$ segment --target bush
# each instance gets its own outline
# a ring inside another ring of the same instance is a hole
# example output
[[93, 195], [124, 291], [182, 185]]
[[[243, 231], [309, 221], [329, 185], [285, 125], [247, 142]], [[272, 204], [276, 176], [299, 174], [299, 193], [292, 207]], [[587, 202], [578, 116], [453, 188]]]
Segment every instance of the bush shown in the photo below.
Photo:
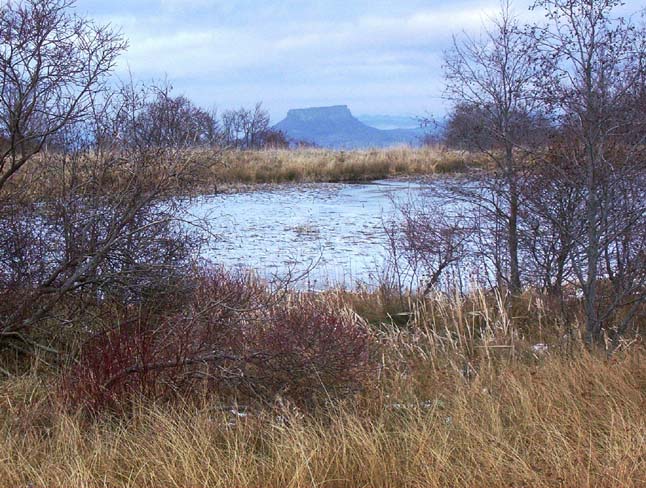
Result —
[[180, 398], [187, 400], [200, 398], [206, 393], [237, 400], [254, 398], [268, 400], [280, 395], [302, 405], [313, 404], [316, 400], [347, 395], [361, 388], [369, 378], [372, 368], [370, 356], [372, 337], [368, 327], [354, 314], [335, 303], [293, 293], [277, 295], [247, 275], [226, 273], [219, 270], [204, 274], [192, 302], [180, 313], [165, 318], [139, 317], [93, 337], [82, 348], [77, 365], [69, 371], [63, 383], [63, 394], [72, 405], [85, 407], [95, 412], [107, 409], [122, 411], [137, 398], [165, 401]]
[[250, 341], [256, 351], [262, 352], [252, 362], [255, 368], [253, 385], [256, 390], [264, 390], [268, 395], [283, 394], [299, 400], [311, 400], [321, 394], [335, 396], [346, 394], [360, 387], [367, 380], [370, 373], [370, 347], [371, 335], [368, 327], [352, 312], [333, 302], [318, 300], [309, 296], [298, 296], [287, 303], [272, 307], [269, 311], [269, 321], [263, 326], [255, 327]]

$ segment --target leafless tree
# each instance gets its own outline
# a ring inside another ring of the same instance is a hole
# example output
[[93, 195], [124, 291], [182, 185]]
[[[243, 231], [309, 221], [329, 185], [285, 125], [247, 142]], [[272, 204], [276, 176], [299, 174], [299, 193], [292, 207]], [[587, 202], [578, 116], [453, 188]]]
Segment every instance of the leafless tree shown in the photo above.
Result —
[[222, 128], [225, 142], [227, 147], [238, 149], [257, 149], [261, 147], [265, 144], [266, 137], [270, 131], [270, 118], [268, 113], [259, 101], [255, 106], [253, 110], [242, 108], [235, 110], [228, 110], [222, 113]]
[[147, 144], [155, 144], [161, 146], [175, 145], [179, 144], [185, 147], [208, 146], [215, 145], [219, 142], [219, 123], [213, 115], [197, 107], [186, 96], [174, 96], [170, 85], [166, 83], [159, 87], [155, 87], [152, 96], [148, 96], [149, 100], [144, 110], [140, 113], [136, 122], [139, 132], [138, 137]]
[[247, 117], [246, 109], [242, 108], [238, 110], [225, 110], [222, 114], [221, 122], [223, 131], [223, 138], [226, 147], [231, 148], [238, 149], [241, 145], [240, 141], [242, 136], [243, 131], [242, 127], [243, 123], [242, 120]]
[[469, 139], [468, 144], [482, 152], [493, 165], [493, 175], [480, 180], [466, 191], [458, 185], [455, 189], [458, 196], [468, 201], [477, 203], [481, 210], [488, 212], [491, 222], [489, 227], [493, 232], [488, 240], [494, 247], [491, 252], [502, 252], [494, 261], [499, 285], [505, 285], [514, 293], [521, 289], [519, 222], [522, 204], [522, 188], [524, 176], [524, 159], [528, 153], [527, 146], [531, 140], [528, 136], [536, 127], [530, 122], [536, 118], [537, 106], [529, 95], [533, 74], [529, 60], [533, 47], [522, 34], [517, 20], [511, 11], [509, 3], [504, 2], [499, 17], [493, 19], [480, 38], [473, 38], [465, 35], [459, 40], [455, 38], [453, 48], [446, 53], [445, 66], [448, 96], [457, 103], [459, 123], [468, 126]]
[[445, 57], [449, 95], [456, 103], [447, 132], [454, 145], [482, 152], [492, 164], [493, 172], [451, 185], [444, 196], [467, 204], [473, 235], [467, 247], [492, 265], [498, 285], [505, 284], [513, 291], [518, 291], [524, 283], [537, 286], [565, 300], [581, 296], [584, 307], [588, 341], [599, 341], [605, 333], [618, 340], [643, 312], [646, 282], [645, 242], [646, 188], [646, 103], [646, 38], [644, 28], [611, 14], [621, 2], [612, 0], [540, 0], [533, 8], [546, 10], [546, 22], [521, 29], [510, 13], [509, 4], [503, 4], [502, 14], [480, 40], [464, 37]]
[[645, 300], [644, 221], [646, 213], [645, 177], [646, 161], [644, 147], [646, 132], [646, 114], [643, 103], [646, 44], [645, 32], [624, 19], [613, 17], [613, 11], [621, 2], [614, 0], [544, 0], [534, 6], [546, 10], [547, 25], [532, 28], [529, 33], [537, 48], [531, 65], [537, 68], [536, 83], [539, 97], [558, 122], [561, 134], [540, 163], [551, 175], [552, 187], [558, 194], [572, 196], [574, 218], [558, 223], [556, 214], [546, 212], [572, 247], [569, 262], [583, 296], [588, 341], [599, 340], [605, 330], [620, 335], [630, 326]]
[[255, 106], [247, 123], [245, 126], [245, 146], [248, 148], [259, 148], [262, 142], [265, 134], [269, 128], [270, 117], [268, 112], [262, 107], [262, 103], [258, 102]]
[[[0, 348], [26, 352], [35, 348], [46, 349], [52, 335], [71, 319], [60, 311], [113, 300], [124, 305], [143, 303], [150, 294], [166, 291], [172, 296], [181, 289], [173, 285], [182, 279], [182, 267], [187, 270], [199, 241], [178, 221], [187, 199], [175, 198], [189, 187], [197, 173], [192, 160], [179, 152], [195, 139], [193, 130], [186, 130], [182, 120], [173, 119], [188, 105], [184, 102], [161, 108], [154, 126], [163, 128], [158, 139], [151, 139], [142, 124], [150, 122], [151, 107], [160, 108], [160, 90], [143, 88], [132, 83], [118, 89], [108, 89], [105, 80], [126, 42], [110, 30], [72, 15], [72, 2], [49, 0], [5, 4], [1, 12], [2, 27], [0, 112], [3, 138], [7, 140], [0, 165]], [[56, 147], [45, 147], [53, 141]]]
[[106, 78], [114, 66], [117, 58], [127, 45], [120, 35], [108, 26], [102, 26], [71, 14], [72, 0], [27, 0], [20, 2], [4, 2], [0, 7], [0, 135], [6, 142], [0, 154], [0, 189], [36, 154], [42, 150], [50, 139], [63, 128], [90, 114], [93, 97], [103, 89]]

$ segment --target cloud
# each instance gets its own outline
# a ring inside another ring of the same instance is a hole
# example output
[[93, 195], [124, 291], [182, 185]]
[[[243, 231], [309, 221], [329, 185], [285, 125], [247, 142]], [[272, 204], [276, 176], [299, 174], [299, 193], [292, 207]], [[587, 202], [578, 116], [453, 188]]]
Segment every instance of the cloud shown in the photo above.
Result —
[[445, 9], [441, 11], [424, 11], [397, 18], [378, 16], [368, 16], [349, 21], [332, 21], [302, 24], [298, 30], [285, 34], [273, 26], [257, 28], [249, 27], [235, 29], [216, 27], [196, 29], [184, 29], [169, 33], [144, 32], [137, 30], [131, 37], [131, 47], [128, 57], [131, 63], [147, 71], [162, 70], [182, 76], [197, 75], [223, 69], [263, 68], [278, 63], [291, 67], [328, 64], [353, 58], [359, 65], [368, 54], [373, 60], [382, 59], [387, 65], [389, 61], [401, 64], [410, 59], [410, 49], [421, 53], [440, 51], [456, 27], [472, 29], [480, 25], [485, 15], [494, 11], [490, 8], [479, 11], [468, 9], [458, 11]]
[[[131, 47], [120, 63], [121, 74], [131, 69], [136, 78], [150, 79], [167, 76], [178, 89], [203, 104], [217, 103], [221, 106], [248, 104], [255, 99], [264, 99], [274, 116], [292, 106], [321, 104], [324, 100], [360, 105], [362, 113], [418, 113], [430, 104], [439, 105], [442, 75], [441, 66], [442, 50], [448, 46], [453, 32], [478, 30], [486, 18], [498, 9], [497, 0], [460, 1], [431, 8], [428, 1], [416, 0], [394, 2], [383, 0], [314, 0], [307, 2], [284, 0], [265, 2], [249, 0], [225, 1], [193, 0], [144, 0], [137, 9], [115, 0], [114, 9], [102, 12], [102, 18], [122, 27]], [[96, 0], [79, 0], [85, 5]]]

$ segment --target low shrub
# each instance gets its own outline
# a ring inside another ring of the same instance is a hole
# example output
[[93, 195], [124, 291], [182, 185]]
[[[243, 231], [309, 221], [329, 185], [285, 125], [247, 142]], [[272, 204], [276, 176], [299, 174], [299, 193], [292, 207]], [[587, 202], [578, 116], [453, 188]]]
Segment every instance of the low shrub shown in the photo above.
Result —
[[268, 319], [265, 324], [253, 328], [249, 342], [258, 353], [252, 360], [254, 368], [252, 386], [258, 390], [264, 390], [267, 395], [282, 394], [298, 400], [312, 400], [323, 394], [323, 398], [347, 394], [361, 387], [368, 380], [372, 370], [370, 355], [371, 334], [368, 326], [351, 311], [343, 308], [336, 302], [317, 300], [309, 296], [298, 296], [268, 310]]
[[368, 326], [355, 315], [334, 302], [326, 302], [307, 295], [273, 293], [249, 276], [216, 271], [205, 274], [192, 302], [183, 312], [165, 318], [139, 317], [93, 337], [83, 345], [77, 364], [68, 372], [62, 385], [63, 395], [71, 405], [85, 407], [94, 412], [107, 409], [122, 411], [138, 397], [161, 402], [179, 398], [186, 400], [202, 398], [204, 394], [213, 394], [233, 400], [254, 398], [268, 400], [280, 395], [302, 405], [313, 404], [316, 400], [347, 395], [365, 386], [372, 370], [371, 354], [372, 337]]

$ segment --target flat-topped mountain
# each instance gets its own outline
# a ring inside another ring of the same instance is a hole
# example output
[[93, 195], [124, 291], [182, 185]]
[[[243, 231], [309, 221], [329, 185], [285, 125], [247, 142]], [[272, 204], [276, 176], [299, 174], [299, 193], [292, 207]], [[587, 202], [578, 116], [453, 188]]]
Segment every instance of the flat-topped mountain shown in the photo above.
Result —
[[296, 109], [289, 110], [286, 118], [273, 127], [283, 132], [292, 140], [310, 142], [322, 147], [338, 149], [348, 149], [374, 147], [385, 147], [403, 144], [417, 145], [424, 132], [420, 129], [401, 129], [381, 130], [365, 124], [354, 117], [348, 107], [344, 105]]

